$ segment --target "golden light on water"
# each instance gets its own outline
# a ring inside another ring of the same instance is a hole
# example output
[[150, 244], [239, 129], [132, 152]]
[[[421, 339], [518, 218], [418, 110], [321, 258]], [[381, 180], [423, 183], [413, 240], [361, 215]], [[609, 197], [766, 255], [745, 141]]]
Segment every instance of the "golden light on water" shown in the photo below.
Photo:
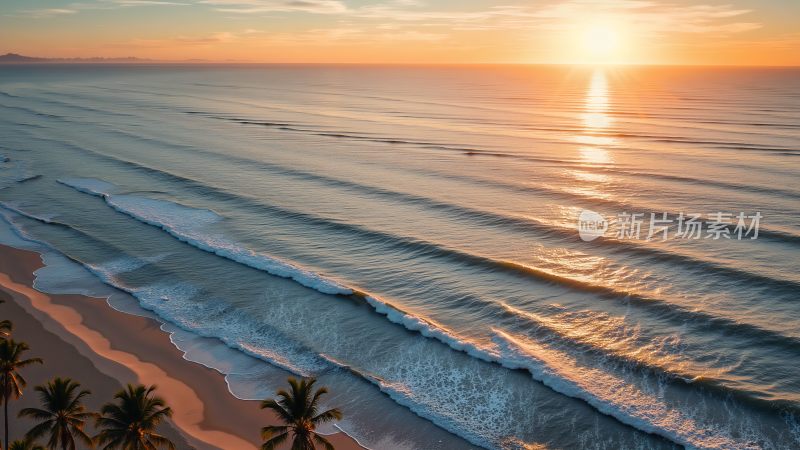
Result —
[[[583, 126], [583, 132], [574, 136], [573, 140], [581, 145], [577, 148], [579, 161], [586, 167], [606, 166], [614, 162], [612, 155], [605, 147], [614, 143], [614, 137], [600, 136], [596, 134], [608, 129], [614, 121], [608, 113], [610, 106], [608, 79], [603, 69], [596, 69], [592, 74], [586, 91], [582, 116]], [[596, 198], [610, 198], [609, 192], [601, 187], [609, 182], [609, 175], [583, 170], [573, 169], [568, 171], [569, 175], [578, 181], [578, 185], [568, 188], [568, 191], [578, 195]]]
[[585, 112], [583, 116], [585, 126], [589, 131], [606, 129], [611, 125], [612, 119], [608, 114], [609, 104], [608, 80], [603, 70], [597, 68], [592, 75], [585, 99]]
[[583, 145], [579, 149], [579, 155], [582, 161], [589, 165], [605, 165], [613, 162], [611, 155], [603, 146], [613, 144], [613, 138], [593, 135], [608, 129], [614, 120], [608, 113], [610, 106], [608, 80], [605, 72], [601, 69], [597, 69], [592, 74], [585, 97], [583, 118], [584, 134], [577, 136], [575, 140]]
[[[585, 146], [579, 148], [580, 156], [583, 162], [593, 165], [604, 165], [612, 162], [609, 152], [601, 148]], [[607, 180], [607, 176], [598, 174], [592, 181], [605, 181]], [[578, 177], [584, 178], [583, 174]], [[598, 177], [602, 179], [598, 180]]]

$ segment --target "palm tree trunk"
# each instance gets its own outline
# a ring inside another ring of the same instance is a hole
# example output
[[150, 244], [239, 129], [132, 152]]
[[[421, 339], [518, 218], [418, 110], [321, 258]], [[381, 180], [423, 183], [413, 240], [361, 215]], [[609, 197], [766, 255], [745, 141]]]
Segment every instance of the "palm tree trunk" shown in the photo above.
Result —
[[3, 442], [5, 450], [8, 450], [9, 444], [9, 435], [8, 431], [9, 427], [8, 420], [8, 402], [5, 398], [3, 402], [4, 406], [4, 440]]

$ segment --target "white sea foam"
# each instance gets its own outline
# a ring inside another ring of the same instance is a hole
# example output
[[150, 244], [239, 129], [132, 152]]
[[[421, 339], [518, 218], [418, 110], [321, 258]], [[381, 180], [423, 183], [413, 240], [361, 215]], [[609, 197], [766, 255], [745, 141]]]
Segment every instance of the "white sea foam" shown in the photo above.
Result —
[[[569, 355], [549, 349], [532, 342], [519, 340], [500, 330], [494, 330], [496, 348], [488, 348], [462, 339], [442, 326], [401, 311], [372, 296], [366, 298], [376, 311], [387, 316], [390, 321], [400, 324], [427, 337], [436, 339], [454, 349], [486, 361], [497, 363], [509, 369], [525, 369], [537, 380], [559, 393], [585, 401], [601, 412], [643, 431], [659, 435], [689, 448], [706, 449], [741, 449], [750, 448], [745, 444], [734, 439], [725, 430], [698, 423], [678, 408], [670, 405], [650, 392], [642, 392], [628, 380], [595, 368], [578, 367]], [[399, 403], [410, 408], [420, 415], [435, 421], [428, 411], [410, 403], [411, 393], [390, 384], [380, 383], [381, 388]], [[466, 436], [474, 443], [485, 446], [484, 442]], [[448, 429], [452, 429], [450, 424], [436, 422]], [[578, 379], [573, 379], [574, 374], [584, 374]]]
[[15, 248], [34, 251], [41, 251], [43, 248], [43, 244], [35, 240], [23, 232], [18, 227], [13, 224], [13, 216], [14, 212], [6, 208], [6, 210], [0, 209], [0, 213], [6, 226], [0, 227], [0, 243]]
[[116, 189], [116, 186], [110, 183], [104, 181], [91, 178], [71, 178], [67, 179], [59, 179], [58, 182], [71, 187], [79, 191], [93, 195], [100, 196], [106, 195], [112, 192]]
[[150, 257], [139, 258], [137, 257], [123, 257], [104, 262], [102, 266], [110, 275], [118, 275], [124, 273], [131, 272], [150, 264], [156, 263], [162, 260], [168, 256], [168, 254], [160, 254]]
[[105, 282], [127, 292], [138, 300], [141, 306], [182, 329], [202, 337], [218, 339], [229, 347], [300, 376], [310, 376], [327, 368], [325, 362], [288, 339], [275, 330], [253, 323], [251, 317], [230, 309], [227, 303], [220, 299], [206, 298], [201, 301], [195, 298], [204, 294], [198, 288], [187, 283], [177, 282], [155, 284], [137, 288], [128, 287], [119, 283], [112, 272], [105, 266], [86, 265], [89, 269]]
[[599, 411], [638, 429], [665, 437], [688, 448], [705, 449], [746, 449], [751, 447], [732, 438], [727, 431], [708, 424], [701, 424], [680, 408], [668, 403], [657, 394], [658, 387], [647, 393], [628, 380], [597, 368], [577, 365], [571, 356], [541, 345], [535, 342], [514, 337], [500, 330], [494, 330], [495, 342], [501, 350], [501, 362], [505, 367], [526, 370], [536, 379], [559, 393], [586, 401]]

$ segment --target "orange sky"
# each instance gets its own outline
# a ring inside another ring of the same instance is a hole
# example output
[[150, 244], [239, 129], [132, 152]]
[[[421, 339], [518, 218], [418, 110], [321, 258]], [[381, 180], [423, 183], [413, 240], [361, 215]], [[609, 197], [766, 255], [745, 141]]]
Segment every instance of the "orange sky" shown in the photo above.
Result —
[[142, 58], [228, 60], [259, 62], [438, 63], [587, 63], [800, 65], [800, 1], [699, 0], [566, 0], [562, 1], [404, 0], [365, 1], [357, 0], [4, 0], [0, 6], [0, 51], [51, 57], [134, 56]]

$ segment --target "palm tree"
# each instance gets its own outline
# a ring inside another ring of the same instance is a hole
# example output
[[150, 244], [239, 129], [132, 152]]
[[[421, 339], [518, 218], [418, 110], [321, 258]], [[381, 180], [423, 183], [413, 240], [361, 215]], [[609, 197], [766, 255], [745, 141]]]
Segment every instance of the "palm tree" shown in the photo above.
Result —
[[324, 386], [314, 392], [313, 387], [316, 382], [316, 378], [297, 380], [289, 377], [288, 381], [291, 387], [291, 393], [281, 389], [276, 393], [278, 400], [270, 399], [262, 401], [261, 408], [272, 410], [285, 425], [263, 427], [261, 431], [262, 437], [265, 441], [261, 448], [265, 450], [272, 450], [288, 439], [291, 433], [293, 439], [292, 450], [315, 450], [315, 442], [328, 450], [334, 450], [334, 446], [327, 440], [315, 432], [316, 426], [323, 423], [341, 419], [342, 415], [339, 409], [332, 409], [319, 413], [318, 410], [320, 397], [328, 392]]
[[94, 440], [105, 450], [155, 450], [162, 447], [174, 450], [176, 446], [169, 439], [155, 432], [156, 427], [165, 419], [172, 416], [172, 410], [161, 397], [154, 396], [155, 385], [148, 387], [141, 385], [136, 386], [128, 384], [126, 388], [118, 392], [114, 397], [118, 402], [104, 405], [101, 410], [101, 416], [96, 419], [96, 427], [101, 430]]
[[13, 324], [11, 321], [7, 320], [0, 320], [0, 339], [6, 339], [10, 337], [13, 329]]
[[[8, 320], [0, 320], [0, 339], [6, 339], [10, 337], [13, 326], [12, 322]], [[6, 300], [0, 299], [0, 304], [5, 303]]]
[[76, 450], [76, 439], [88, 447], [93, 447], [93, 442], [89, 435], [84, 431], [86, 420], [95, 417], [95, 413], [87, 412], [82, 403], [84, 398], [91, 393], [87, 390], [80, 390], [80, 384], [68, 378], [57, 377], [43, 386], [38, 386], [34, 388], [39, 394], [43, 409], [35, 408], [26, 408], [20, 411], [19, 416], [32, 418], [38, 422], [26, 435], [27, 439], [34, 440], [49, 434], [47, 445], [48, 450]]
[[16, 342], [11, 339], [2, 339], [0, 342], [0, 399], [4, 406], [4, 440], [5, 450], [8, 450], [9, 441], [8, 436], [8, 403], [12, 398], [17, 399], [22, 395], [22, 392], [26, 385], [25, 379], [18, 372], [18, 370], [35, 363], [43, 363], [40, 358], [22, 359], [23, 353], [29, 349], [28, 345], [23, 342]]
[[31, 440], [27, 439], [22, 440], [17, 440], [12, 443], [9, 450], [46, 450], [45, 448]]

